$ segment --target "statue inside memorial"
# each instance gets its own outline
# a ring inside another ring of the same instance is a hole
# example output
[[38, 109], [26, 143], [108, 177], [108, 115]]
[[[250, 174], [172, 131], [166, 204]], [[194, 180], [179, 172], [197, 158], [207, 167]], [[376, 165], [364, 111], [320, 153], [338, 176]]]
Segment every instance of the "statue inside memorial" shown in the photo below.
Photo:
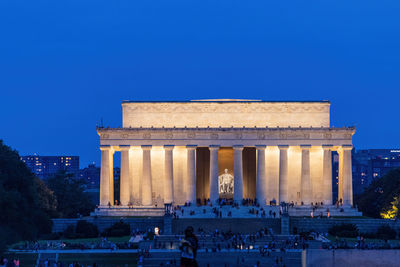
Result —
[[222, 174], [218, 177], [219, 185], [219, 194], [233, 194], [234, 190], [234, 176], [228, 173], [228, 169], [225, 169], [223, 174]]

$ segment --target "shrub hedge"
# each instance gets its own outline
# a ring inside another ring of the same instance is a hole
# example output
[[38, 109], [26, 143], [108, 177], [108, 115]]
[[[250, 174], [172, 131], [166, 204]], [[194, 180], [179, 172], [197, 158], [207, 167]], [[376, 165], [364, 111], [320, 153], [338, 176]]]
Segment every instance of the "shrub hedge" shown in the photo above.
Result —
[[123, 236], [130, 235], [130, 225], [121, 221], [116, 223], [115, 224], [108, 228], [103, 231], [102, 236], [109, 237], [119, 237]]
[[329, 230], [328, 233], [331, 235], [341, 237], [356, 237], [360, 234], [359, 233], [357, 226], [354, 224], [346, 223], [342, 223], [344, 224], [336, 225], [332, 226]]
[[78, 221], [76, 226], [70, 225], [65, 229], [63, 233], [63, 237], [70, 239], [83, 238], [94, 238], [99, 236], [99, 232], [97, 226], [91, 223], [84, 220], [79, 220], [81, 221]]

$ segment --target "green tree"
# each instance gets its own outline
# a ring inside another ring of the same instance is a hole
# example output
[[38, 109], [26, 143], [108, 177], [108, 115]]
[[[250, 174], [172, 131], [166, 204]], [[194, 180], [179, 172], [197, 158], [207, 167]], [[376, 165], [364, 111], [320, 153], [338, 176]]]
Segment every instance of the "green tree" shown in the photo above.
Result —
[[49, 188], [53, 191], [55, 196], [57, 200], [57, 212], [59, 217], [72, 218], [77, 217], [78, 214], [83, 215], [89, 215], [95, 206], [92, 202], [90, 198], [89, 194], [84, 192], [85, 186], [84, 182], [80, 180], [74, 178], [73, 174], [68, 173], [63, 170], [52, 177], [48, 179], [47, 184]]
[[390, 171], [385, 175], [381, 178], [374, 181], [370, 184], [363, 193], [355, 197], [355, 202], [364, 215], [376, 218], [380, 218], [382, 213], [389, 211], [393, 206], [392, 202], [394, 202], [395, 197], [400, 197], [400, 168], [397, 168]]
[[381, 213], [381, 217], [387, 219], [395, 219], [399, 218], [399, 212], [400, 202], [400, 198], [396, 196], [392, 202], [391, 203], [391, 207], [388, 208], [383, 210]]
[[42, 193], [47, 190], [44, 187], [40, 193], [39, 186], [35, 177], [29, 169], [21, 160], [17, 152], [4, 144], [0, 139], [0, 241], [0, 250], [7, 244], [21, 240], [35, 240], [41, 234], [50, 233], [52, 224], [44, 200], [50, 201], [47, 205], [54, 206], [50, 199], [48, 199], [50, 192]]
[[36, 189], [38, 194], [40, 209], [45, 212], [52, 217], [57, 217], [58, 213], [57, 212], [57, 201], [56, 196], [55, 196], [53, 191], [49, 189], [45, 182], [39, 178], [35, 177], [35, 181]]

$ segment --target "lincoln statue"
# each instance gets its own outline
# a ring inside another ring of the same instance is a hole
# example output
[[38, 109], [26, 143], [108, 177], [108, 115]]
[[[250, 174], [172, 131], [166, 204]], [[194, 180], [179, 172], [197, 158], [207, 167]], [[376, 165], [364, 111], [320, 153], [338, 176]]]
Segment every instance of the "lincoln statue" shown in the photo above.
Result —
[[233, 194], [233, 189], [234, 191], [233, 185], [234, 187], [233, 180], [234, 180], [232, 175], [228, 173], [228, 169], [225, 169], [224, 173], [222, 174], [218, 177], [219, 181], [219, 194]]
[[[180, 205], [189, 202], [195, 204], [204, 199], [214, 203], [222, 196], [230, 196], [234, 202], [240, 203], [243, 199], [256, 199], [261, 206], [268, 205], [272, 201], [301, 203], [306, 206], [315, 203], [333, 204], [332, 183], [332, 152], [337, 151], [339, 158], [338, 198], [344, 206], [352, 206], [353, 202], [351, 157], [352, 137], [355, 132], [355, 127], [338, 128], [330, 126], [330, 101], [291, 101], [279, 102], [252, 100], [216, 99], [218, 100], [205, 100], [160, 102], [154, 101], [122, 101], [122, 128], [97, 127], [100, 138], [101, 162], [100, 195], [99, 211], [109, 209], [123, 209], [129, 206], [131, 212], [148, 212], [165, 204]], [[113, 207], [114, 199], [113, 159], [115, 153], [120, 153], [120, 206]]]

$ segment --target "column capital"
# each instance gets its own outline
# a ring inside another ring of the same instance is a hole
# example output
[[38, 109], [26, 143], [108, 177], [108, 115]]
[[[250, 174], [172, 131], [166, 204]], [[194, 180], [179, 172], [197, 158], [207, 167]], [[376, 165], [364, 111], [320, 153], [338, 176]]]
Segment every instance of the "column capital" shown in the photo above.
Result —
[[130, 147], [130, 145], [119, 145], [119, 150], [122, 151], [129, 151]]
[[242, 145], [233, 145], [233, 149], [235, 150], [242, 151], [244, 148], [244, 146]]
[[174, 145], [164, 145], [164, 150], [168, 150], [169, 151], [174, 149]]
[[351, 145], [341, 145], [343, 146], [339, 147], [339, 149], [344, 150], [352, 150], [353, 148], [353, 146]]
[[265, 150], [266, 149], [266, 145], [255, 145], [256, 149], [259, 150]]
[[333, 149], [333, 145], [331, 144], [323, 144], [322, 146], [323, 150], [332, 150]]
[[112, 151], [113, 150], [112, 146], [108, 145], [100, 145], [100, 150], [105, 151]]
[[281, 150], [287, 150], [289, 147], [289, 145], [278, 145], [278, 148]]
[[189, 150], [195, 150], [197, 147], [197, 145], [186, 145], [186, 148]]
[[220, 145], [209, 145], [209, 149], [210, 151], [213, 150], [218, 150], [220, 147]]
[[142, 150], [151, 150], [152, 149], [152, 145], [143, 145], [141, 146]]
[[300, 147], [302, 150], [309, 150], [311, 148], [311, 144], [301, 144]]

